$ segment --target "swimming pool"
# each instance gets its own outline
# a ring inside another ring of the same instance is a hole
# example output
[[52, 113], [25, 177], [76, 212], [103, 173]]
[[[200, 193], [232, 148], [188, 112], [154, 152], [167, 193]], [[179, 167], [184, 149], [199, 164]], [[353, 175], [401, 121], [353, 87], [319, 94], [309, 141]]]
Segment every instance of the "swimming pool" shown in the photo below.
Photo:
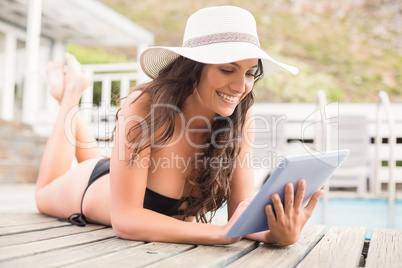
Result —
[[[322, 221], [323, 207], [323, 202], [321, 198], [311, 218], [309, 219], [308, 224], [325, 224], [328, 230], [332, 226], [362, 226], [367, 227], [366, 238], [371, 238], [372, 228], [389, 228], [388, 217], [388, 201], [385, 199], [367, 199], [359, 198], [355, 199], [347, 198], [331, 198], [328, 200], [327, 219], [325, 223]], [[397, 229], [402, 229], [402, 200], [396, 200], [394, 208], [394, 220], [392, 228]]]

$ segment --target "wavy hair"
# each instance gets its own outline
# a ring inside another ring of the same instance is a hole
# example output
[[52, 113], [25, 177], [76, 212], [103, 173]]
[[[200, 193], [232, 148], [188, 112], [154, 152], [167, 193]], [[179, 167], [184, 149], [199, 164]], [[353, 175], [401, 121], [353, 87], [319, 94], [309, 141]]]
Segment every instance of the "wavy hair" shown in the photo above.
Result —
[[[202, 166], [196, 168], [197, 176], [187, 179], [190, 184], [197, 188], [197, 195], [185, 198], [189, 205], [184, 211], [184, 217], [196, 216], [197, 222], [210, 223], [217, 210], [230, 198], [230, 182], [233, 174], [234, 166], [240, 150], [242, 131], [247, 112], [254, 102], [254, 97], [252, 91], [241, 100], [231, 116], [225, 117], [217, 115], [214, 119], [211, 126], [211, 134], [204, 149]], [[160, 72], [156, 78], [150, 82], [139, 86], [135, 90], [142, 90], [141, 95], [133, 103], [145, 94], [152, 104], [161, 104], [158, 108], [158, 112], [154, 114], [148, 113], [146, 117], [140, 122], [131, 127], [127, 135], [130, 139], [133, 152], [129, 160], [130, 166], [140, 152], [154, 144], [161, 145], [167, 144], [172, 138], [175, 128], [175, 121], [176, 113], [181, 111], [184, 102], [193, 92], [199, 83], [204, 64], [180, 56]], [[261, 60], [259, 60], [255, 83], [262, 77], [263, 73]], [[158, 135], [153, 138], [151, 130], [158, 130]], [[207, 219], [207, 212], [211, 212], [211, 217]], [[152, 145], [149, 139], [152, 135]]]

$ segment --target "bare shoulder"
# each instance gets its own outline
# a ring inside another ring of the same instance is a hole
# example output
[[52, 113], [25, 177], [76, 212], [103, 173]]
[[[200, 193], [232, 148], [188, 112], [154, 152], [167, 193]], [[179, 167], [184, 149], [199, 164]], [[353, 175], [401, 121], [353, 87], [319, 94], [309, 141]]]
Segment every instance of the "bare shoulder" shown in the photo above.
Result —
[[139, 90], [136, 90], [131, 93], [127, 97], [124, 102], [119, 113], [119, 115], [130, 116], [134, 115], [141, 116], [145, 116], [149, 113], [151, 105], [151, 99], [149, 95], [147, 94], [143, 94], [143, 91]]

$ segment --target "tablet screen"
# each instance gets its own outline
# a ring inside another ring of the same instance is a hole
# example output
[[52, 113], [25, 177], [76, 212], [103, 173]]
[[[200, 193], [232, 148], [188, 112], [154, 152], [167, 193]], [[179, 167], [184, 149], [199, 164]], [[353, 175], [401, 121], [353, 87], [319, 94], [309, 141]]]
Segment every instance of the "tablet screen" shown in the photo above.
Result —
[[349, 150], [338, 150], [323, 153], [309, 154], [285, 157], [279, 164], [246, 209], [233, 225], [226, 235], [228, 239], [266, 230], [269, 230], [265, 210], [265, 206], [272, 203], [271, 196], [275, 193], [279, 194], [283, 204], [284, 196], [284, 187], [289, 183], [293, 183], [296, 194], [298, 180], [304, 179], [306, 182], [306, 189], [303, 201], [303, 208], [307, 205], [312, 195], [323, 187], [325, 183], [346, 158], [349, 154]]

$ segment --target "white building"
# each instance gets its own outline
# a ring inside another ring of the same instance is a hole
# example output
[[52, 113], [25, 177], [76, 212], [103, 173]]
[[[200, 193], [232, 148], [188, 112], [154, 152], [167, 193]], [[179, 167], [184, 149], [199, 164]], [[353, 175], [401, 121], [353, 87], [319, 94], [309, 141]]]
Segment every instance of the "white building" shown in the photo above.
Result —
[[[47, 92], [45, 77], [45, 64], [52, 59], [62, 59], [65, 51], [66, 45], [70, 43], [74, 44], [92, 46], [114, 46], [137, 47], [137, 51], [141, 52], [144, 48], [153, 44], [154, 40], [153, 34], [96, 0], [0, 0], [0, 119], [20, 121], [34, 126], [43, 115], [52, 115], [55, 108], [55, 101], [50, 98]], [[95, 66], [89, 66], [88, 72], [93, 74], [96, 68]], [[124, 68], [130, 68], [137, 65], [130, 64]], [[92, 96], [90, 91], [87, 98]]]

